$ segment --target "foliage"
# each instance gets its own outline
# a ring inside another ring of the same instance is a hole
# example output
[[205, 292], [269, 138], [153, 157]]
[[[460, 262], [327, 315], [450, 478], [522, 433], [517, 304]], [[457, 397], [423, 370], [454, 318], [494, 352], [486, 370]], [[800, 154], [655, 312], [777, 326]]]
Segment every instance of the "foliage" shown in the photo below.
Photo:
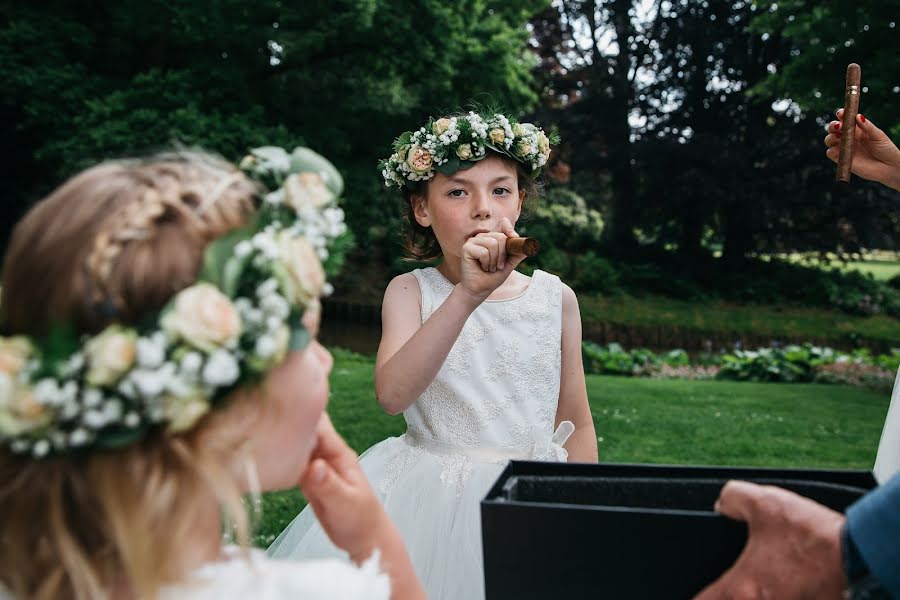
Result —
[[84, 165], [106, 158], [144, 153], [176, 144], [203, 146], [236, 161], [250, 146], [271, 145], [293, 146], [302, 143], [331, 158], [345, 176], [348, 223], [364, 249], [376, 235], [378, 244], [397, 220], [394, 197], [384, 189], [375, 161], [389, 150], [393, 136], [433, 113], [462, 106], [471, 99], [500, 100], [511, 114], [519, 114], [534, 102], [524, 23], [547, 4], [547, 0], [467, 0], [450, 4], [437, 0], [337, 0], [327, 3], [240, 2], [236, 0], [186, 4], [130, 0], [88, 10], [79, 5], [57, 1], [32, 4], [5, 2], [0, 30], [0, 114], [14, 155], [0, 167], [12, 197], [7, 197], [5, 223], [11, 224], [24, 207]]
[[770, 76], [755, 86], [753, 92], [761, 96], [789, 98], [805, 110], [824, 119], [832, 119], [835, 109], [843, 105], [846, 66], [853, 61], [861, 64], [863, 92], [860, 109], [877, 121], [896, 139], [900, 138], [900, 92], [895, 51], [900, 33], [900, 0], [887, 0], [847, 3], [841, 0], [760, 0], [755, 3], [756, 11], [751, 30], [762, 36], [770, 37], [789, 47], [791, 59], [779, 68], [773, 69]]
[[594, 374], [651, 377], [665, 379], [706, 379], [715, 378], [743, 381], [795, 383], [806, 382], [840, 383], [890, 389], [894, 373], [900, 365], [900, 348], [891, 353], [874, 356], [864, 348], [848, 354], [829, 348], [809, 344], [744, 350], [738, 349], [718, 355], [707, 354], [696, 357], [693, 361], [685, 351], [678, 349], [658, 354], [642, 347], [626, 351], [617, 342], [602, 346], [585, 340], [582, 346], [583, 359], [586, 373]]

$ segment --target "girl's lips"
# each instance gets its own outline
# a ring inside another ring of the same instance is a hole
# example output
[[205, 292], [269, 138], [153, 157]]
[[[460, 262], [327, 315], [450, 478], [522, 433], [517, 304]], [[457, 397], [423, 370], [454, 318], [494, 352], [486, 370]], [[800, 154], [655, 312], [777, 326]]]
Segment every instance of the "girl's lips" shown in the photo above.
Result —
[[487, 229], [476, 229], [467, 236], [467, 238], [471, 238], [479, 234], [484, 233], [488, 233], [491, 231]]

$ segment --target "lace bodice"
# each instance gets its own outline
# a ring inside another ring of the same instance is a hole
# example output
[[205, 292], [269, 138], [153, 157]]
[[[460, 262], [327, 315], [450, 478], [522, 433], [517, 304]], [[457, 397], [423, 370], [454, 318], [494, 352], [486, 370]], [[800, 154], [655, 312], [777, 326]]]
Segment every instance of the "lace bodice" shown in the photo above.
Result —
[[[542, 271], [535, 271], [526, 291], [512, 299], [483, 302], [470, 316], [438, 374], [419, 399], [403, 413], [411, 434], [457, 445], [502, 448], [523, 448], [532, 445], [536, 439], [547, 440], [552, 435], [558, 400], [561, 357], [561, 283], [558, 277]], [[423, 323], [446, 299], [454, 287], [435, 267], [413, 271], [420, 285]]]

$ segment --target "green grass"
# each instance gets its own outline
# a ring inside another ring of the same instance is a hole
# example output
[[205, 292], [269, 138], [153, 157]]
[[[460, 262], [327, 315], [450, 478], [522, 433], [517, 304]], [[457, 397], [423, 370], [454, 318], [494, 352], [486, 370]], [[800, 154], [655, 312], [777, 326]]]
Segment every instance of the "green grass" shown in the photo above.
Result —
[[884, 315], [865, 317], [851, 315], [841, 312], [814, 308], [782, 307], [771, 305], [741, 305], [724, 302], [697, 302], [676, 300], [658, 296], [641, 297], [580, 295], [579, 302], [585, 329], [589, 329], [593, 323], [606, 322], [645, 327], [674, 327], [701, 331], [770, 336], [774, 339], [824, 339], [845, 340], [849, 337], [858, 337], [900, 345], [900, 320]]
[[826, 270], [857, 271], [865, 274], [870, 272], [876, 280], [887, 280], [900, 274], [900, 253], [885, 251], [875, 251], [859, 255], [859, 259], [846, 262], [839, 260], [836, 255], [830, 254], [826, 256], [827, 262], [818, 261], [818, 255], [814, 253], [798, 253], [769, 255], [768, 258], [777, 257], [793, 263], [801, 263], [817, 265]]
[[[601, 461], [618, 462], [860, 468], [871, 468], [889, 400], [888, 395], [848, 387], [798, 384], [762, 384], [709, 381], [675, 381], [589, 376], [586, 381], [597, 433]], [[335, 350], [335, 366], [331, 376], [332, 396], [328, 409], [338, 430], [358, 453], [384, 438], [402, 433], [406, 429], [402, 416], [389, 417], [376, 404], [373, 391], [373, 359]], [[299, 491], [268, 493], [263, 498], [263, 515], [253, 542], [265, 548], [304, 506]]]

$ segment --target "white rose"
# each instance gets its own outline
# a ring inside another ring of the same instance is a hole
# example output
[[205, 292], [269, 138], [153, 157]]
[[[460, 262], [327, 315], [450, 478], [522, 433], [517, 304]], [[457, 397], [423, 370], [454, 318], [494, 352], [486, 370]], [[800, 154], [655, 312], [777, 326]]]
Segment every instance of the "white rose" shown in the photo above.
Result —
[[93, 386], [104, 386], [113, 384], [121, 378], [135, 363], [137, 352], [137, 335], [135, 331], [115, 325], [110, 325], [101, 334], [90, 339], [85, 347], [88, 365], [88, 370], [86, 374], [86, 381]]
[[164, 418], [168, 421], [167, 432], [172, 433], [178, 433], [189, 429], [204, 415], [210, 410], [210, 402], [202, 390], [195, 389], [184, 395], [169, 395], [164, 400]]
[[503, 128], [497, 127], [490, 130], [489, 134], [489, 138], [493, 143], [498, 144], [502, 144], [505, 139], [505, 133]]
[[287, 300], [292, 306], [301, 307], [307, 305], [311, 300], [320, 297], [325, 280], [325, 273], [315, 249], [303, 238], [294, 236], [288, 230], [280, 233], [278, 238], [279, 254], [279, 259], [273, 266]]
[[445, 117], [446, 118], [441, 118], [434, 122], [432, 130], [434, 134], [439, 136], [446, 132], [449, 127], [451, 122], [450, 119]]
[[24, 367], [33, 352], [34, 348], [28, 339], [23, 336], [16, 336], [7, 338], [0, 338], [0, 372], [10, 375], [17, 375]]
[[469, 160], [472, 156], [472, 149], [470, 144], [461, 144], [457, 149], [456, 153], [458, 157], [462, 160]]
[[176, 297], [174, 307], [161, 319], [161, 325], [164, 330], [174, 337], [181, 339], [199, 349], [210, 352], [219, 347], [228, 345], [236, 342], [241, 332], [241, 321], [237, 310], [230, 300], [214, 286], [208, 283], [199, 283], [181, 291]]
[[409, 151], [406, 163], [414, 173], [423, 174], [427, 172], [432, 168], [433, 162], [433, 156], [429, 151], [417, 145], [413, 145]]
[[331, 201], [334, 197], [319, 174], [310, 172], [290, 174], [285, 180], [283, 186], [285, 194], [285, 202], [297, 211], [301, 210], [305, 207], [319, 208]]
[[6, 437], [11, 437], [43, 427], [52, 420], [52, 413], [46, 406], [38, 402], [30, 386], [18, 383], [6, 373], [0, 372], [0, 434]]

